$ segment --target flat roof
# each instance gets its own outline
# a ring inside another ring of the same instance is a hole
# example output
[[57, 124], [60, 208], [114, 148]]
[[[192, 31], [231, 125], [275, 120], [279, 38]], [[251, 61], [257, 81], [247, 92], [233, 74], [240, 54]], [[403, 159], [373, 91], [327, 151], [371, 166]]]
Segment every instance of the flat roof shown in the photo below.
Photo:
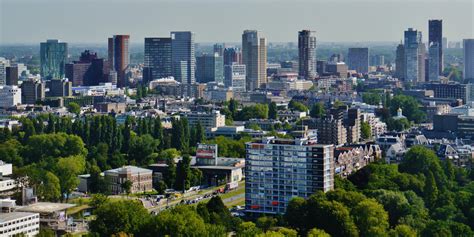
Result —
[[192, 168], [204, 169], [213, 170], [229, 170], [242, 169], [245, 167], [243, 166], [192, 166]]
[[133, 174], [146, 173], [152, 173], [152, 170], [139, 167], [133, 166], [125, 166], [118, 168], [104, 171], [104, 173], [122, 173], [129, 172]]
[[16, 209], [17, 211], [24, 212], [33, 212], [47, 214], [65, 210], [72, 207], [76, 206], [76, 204], [59, 203], [43, 202], [39, 202], [26, 206], [24, 206]]
[[27, 212], [11, 212], [9, 213], [1, 213], [0, 216], [0, 223], [2, 223], [18, 219], [31, 216], [33, 215], [37, 215], [37, 213]]

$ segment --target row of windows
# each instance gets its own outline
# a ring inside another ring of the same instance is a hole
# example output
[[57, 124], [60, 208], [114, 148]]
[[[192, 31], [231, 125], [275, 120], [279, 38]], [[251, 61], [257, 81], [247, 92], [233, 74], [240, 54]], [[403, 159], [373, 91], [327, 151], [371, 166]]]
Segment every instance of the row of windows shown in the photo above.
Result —
[[[27, 228], [28, 226], [32, 226], [34, 225], [39, 226], [39, 223], [35, 223], [37, 224], [31, 224], [20, 226], [15, 227], [10, 229], [2, 230], [0, 230], [0, 234], [6, 234], [10, 232], [15, 232], [19, 230]], [[36, 228], [30, 229], [26, 231], [27, 230], [23, 231], [29, 233], [31, 232], [38, 231], [39, 229], [37, 226]]]
[[0, 227], [7, 227], [7, 226], [16, 224], [28, 221], [30, 220], [39, 219], [39, 215], [35, 215], [33, 216], [26, 217], [24, 218], [18, 219], [11, 221], [3, 223], [0, 224]]

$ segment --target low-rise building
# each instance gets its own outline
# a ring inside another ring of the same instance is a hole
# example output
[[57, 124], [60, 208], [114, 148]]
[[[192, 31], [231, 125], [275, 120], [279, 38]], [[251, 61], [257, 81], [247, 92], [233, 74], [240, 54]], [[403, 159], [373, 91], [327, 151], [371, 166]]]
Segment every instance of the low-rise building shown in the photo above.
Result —
[[13, 211], [15, 212], [4, 213], [0, 213], [0, 236], [8, 237], [19, 236], [24, 236], [31, 237], [35, 236], [39, 234], [40, 222], [39, 213], [23, 212], [19, 212]]
[[382, 157], [382, 153], [378, 145], [354, 145], [352, 146], [347, 146], [335, 148], [335, 174], [342, 177], [346, 177], [369, 164], [370, 163]]
[[109, 180], [110, 190], [112, 193], [117, 194], [126, 193], [121, 185], [127, 181], [132, 181], [132, 186], [130, 192], [135, 193], [151, 191], [153, 189], [152, 182], [152, 170], [147, 169], [134, 166], [124, 166], [124, 167], [108, 170], [104, 172], [105, 178]]
[[0, 85], [0, 108], [9, 108], [21, 104], [21, 90], [17, 87], [19, 86], [10, 86]]
[[221, 114], [218, 110], [214, 111], [210, 112], [212, 113], [200, 112], [190, 112], [182, 114], [182, 116], [187, 117], [189, 125], [191, 126], [195, 126], [199, 123], [205, 128], [211, 128], [225, 126], [225, 115]]

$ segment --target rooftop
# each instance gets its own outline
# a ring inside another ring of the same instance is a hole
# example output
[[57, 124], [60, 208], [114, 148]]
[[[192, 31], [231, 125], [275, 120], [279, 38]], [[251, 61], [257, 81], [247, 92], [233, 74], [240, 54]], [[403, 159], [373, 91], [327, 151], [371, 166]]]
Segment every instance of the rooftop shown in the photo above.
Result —
[[147, 169], [134, 166], [122, 166], [124, 167], [108, 170], [104, 172], [105, 174], [110, 173], [122, 173], [129, 172], [133, 174], [144, 173], [152, 173], [152, 170]]
[[65, 210], [72, 207], [77, 206], [74, 204], [58, 203], [42, 202], [38, 202], [27, 206], [21, 207], [17, 209], [16, 210], [20, 212], [32, 212], [46, 214], [52, 213]]
[[8, 213], [1, 213], [0, 216], [0, 223], [3, 223], [14, 220], [21, 218], [28, 217], [34, 215], [38, 214], [37, 213], [25, 212], [12, 212]]

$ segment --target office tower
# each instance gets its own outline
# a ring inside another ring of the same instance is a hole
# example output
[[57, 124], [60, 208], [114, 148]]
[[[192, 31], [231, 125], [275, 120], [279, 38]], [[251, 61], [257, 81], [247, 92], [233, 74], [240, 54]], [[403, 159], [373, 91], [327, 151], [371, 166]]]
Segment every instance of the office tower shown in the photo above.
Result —
[[21, 104], [21, 90], [15, 85], [0, 85], [0, 108], [7, 108], [15, 106]]
[[284, 214], [289, 201], [296, 196], [306, 198], [318, 191], [322, 191], [326, 192], [334, 189], [334, 149], [333, 145], [326, 145], [316, 144], [316, 139], [313, 137], [307, 137], [296, 139], [283, 139], [272, 137], [266, 137], [246, 144], [246, 158], [245, 175], [246, 179], [245, 194], [245, 207], [247, 212], [274, 214]]
[[224, 56], [224, 52], [225, 46], [224, 44], [217, 43], [213, 45], [213, 52], [218, 54], [218, 56]]
[[468, 100], [470, 96], [471, 98], [470, 92], [470, 88], [469, 84], [451, 83], [442, 83], [436, 82], [434, 83], [428, 83], [425, 85], [425, 89], [428, 90], [432, 90], [435, 98], [454, 99], [452, 100], [461, 99], [465, 104]]
[[439, 47], [438, 43], [435, 42], [431, 43], [431, 44], [429, 48], [428, 67], [428, 80], [431, 81], [438, 81], [439, 79], [439, 67], [441, 66], [439, 63], [439, 56], [440, 58], [439, 50], [441, 50], [441, 47]]
[[464, 68], [463, 72], [464, 78], [465, 79], [469, 80], [470, 83], [474, 83], [474, 39], [464, 39], [463, 42], [463, 46], [464, 64]]
[[172, 64], [172, 53], [171, 38], [145, 38], [144, 57], [144, 71], [149, 70], [148, 76], [144, 74], [143, 79], [146, 82], [157, 79], [168, 77], [173, 75]]
[[225, 65], [224, 68], [224, 76], [225, 74], [224, 84], [226, 88], [232, 87], [233, 91], [237, 91], [241, 92], [245, 91], [246, 87], [246, 66], [242, 64], [233, 63], [230, 65]]
[[22, 104], [34, 104], [38, 101], [40, 101], [44, 100], [45, 96], [45, 87], [44, 83], [32, 80], [28, 80], [23, 82], [21, 86]]
[[366, 74], [368, 73], [369, 65], [369, 49], [367, 48], [349, 48], [348, 55], [348, 66], [349, 70], [355, 70], [359, 73]]
[[54, 80], [47, 81], [47, 87], [49, 88], [49, 92], [48, 96], [51, 97], [65, 97], [72, 96], [72, 82], [69, 81], [65, 79], [52, 79]]
[[6, 85], [6, 69], [9, 65], [9, 60], [7, 60], [4, 58], [0, 57], [0, 85]]
[[46, 79], [60, 79], [64, 78], [65, 74], [65, 65], [67, 61], [68, 53], [68, 47], [67, 43], [63, 42], [59, 42], [59, 40], [48, 40], [45, 42], [40, 43], [40, 52], [41, 76]]
[[100, 83], [107, 82], [108, 78], [109, 68], [108, 69], [109, 64], [106, 60], [102, 58], [98, 58], [97, 53], [86, 50], [80, 54], [81, 55], [78, 61], [75, 61], [71, 63], [67, 63], [65, 68], [66, 76], [72, 84], [74, 86], [84, 86], [99, 85]]
[[425, 53], [424, 45], [422, 42], [422, 36], [421, 32], [416, 30], [410, 27], [405, 33], [404, 37], [405, 69], [404, 77], [405, 81], [415, 83], [424, 81], [425, 57], [424, 53]]
[[258, 31], [254, 30], [245, 30], [242, 35], [242, 61], [244, 65], [246, 65], [247, 74], [246, 81], [246, 86], [248, 91], [252, 91], [256, 89], [260, 88], [260, 86], [266, 82], [266, 38], [260, 38]]
[[395, 77], [403, 81], [405, 77], [405, 48], [403, 44], [399, 44], [397, 47], [396, 51], [395, 68]]
[[223, 83], [224, 81], [224, 71], [223, 73], [224, 68], [223, 57], [218, 55], [218, 53], [211, 54], [213, 55], [206, 54], [196, 57], [196, 78], [197, 82], [202, 83], [212, 82]]
[[344, 55], [342, 53], [338, 53], [336, 54], [332, 54], [329, 61], [332, 62], [344, 62]]
[[348, 74], [348, 66], [343, 62], [331, 62], [333, 61], [329, 62], [325, 65], [326, 73], [342, 78], [347, 78]]
[[316, 32], [308, 30], [298, 31], [298, 41], [299, 63], [299, 77], [306, 79], [313, 79], [316, 75]]
[[173, 73], [175, 80], [181, 83], [186, 84], [191, 84], [195, 83], [195, 66], [196, 62], [195, 55], [195, 37], [193, 32], [185, 31], [180, 32], [171, 32], [172, 48], [172, 55]]
[[370, 65], [373, 66], [381, 66], [385, 65], [384, 58], [385, 60], [384, 55], [374, 55], [370, 57], [371, 61]]
[[6, 85], [18, 85], [19, 73], [18, 67], [16, 66], [9, 66], [5, 68], [6, 76]]
[[128, 85], [126, 75], [126, 69], [128, 68], [130, 61], [129, 51], [129, 47], [130, 35], [114, 35], [113, 37], [108, 39], [108, 53], [109, 67], [110, 71], [115, 71], [117, 74], [117, 87], [122, 88], [120, 87], [125, 87]]
[[[430, 62], [430, 66], [432, 65], [438, 69], [438, 75], [442, 75], [443, 69], [444, 69], [443, 62], [444, 58], [443, 51], [443, 41], [442, 20], [429, 20], [429, 34], [428, 45], [431, 49], [432, 45], [436, 45], [439, 49], [437, 50], [438, 54], [436, 58], [438, 59], [438, 65], [434, 65], [436, 64], [434, 62]], [[431, 69], [428, 70], [431, 71]]]
[[317, 64], [316, 66], [317, 72], [319, 76], [322, 76], [327, 73], [327, 69], [326, 69], [328, 62], [324, 60], [317, 60]]
[[232, 65], [233, 63], [242, 64], [242, 53], [240, 49], [236, 47], [233, 47], [229, 48], [225, 48], [224, 51], [224, 65]]

